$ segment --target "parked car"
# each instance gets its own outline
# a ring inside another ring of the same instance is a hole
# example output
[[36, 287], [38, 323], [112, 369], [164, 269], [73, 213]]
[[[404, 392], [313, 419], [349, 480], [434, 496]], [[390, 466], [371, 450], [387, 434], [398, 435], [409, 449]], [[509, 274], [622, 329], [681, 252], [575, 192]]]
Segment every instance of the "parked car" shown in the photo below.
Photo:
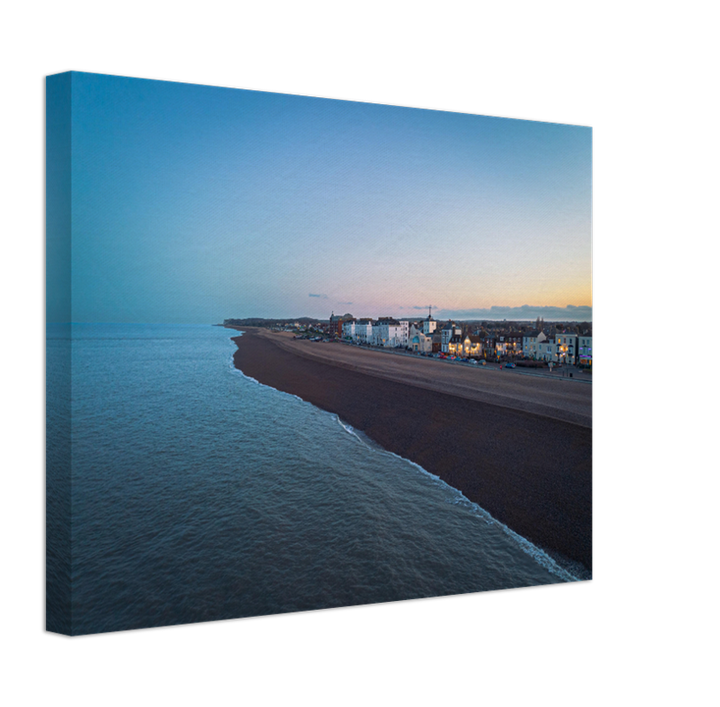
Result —
[[505, 368], [515, 368], [517, 364], [508, 362], [508, 363], [505, 364]]

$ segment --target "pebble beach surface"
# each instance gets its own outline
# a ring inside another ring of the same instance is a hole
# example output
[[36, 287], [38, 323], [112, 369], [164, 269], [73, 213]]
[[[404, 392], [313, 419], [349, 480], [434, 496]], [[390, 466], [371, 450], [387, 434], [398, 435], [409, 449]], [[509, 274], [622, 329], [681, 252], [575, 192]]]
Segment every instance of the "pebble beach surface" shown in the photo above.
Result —
[[511, 529], [562, 560], [582, 565], [590, 576], [592, 569], [592, 384], [443, 364], [438, 361], [390, 354], [354, 347], [292, 339], [292, 335], [244, 326], [242, 336], [236, 337], [235, 367], [261, 383], [292, 394], [338, 416], [389, 451], [416, 463], [457, 489]]

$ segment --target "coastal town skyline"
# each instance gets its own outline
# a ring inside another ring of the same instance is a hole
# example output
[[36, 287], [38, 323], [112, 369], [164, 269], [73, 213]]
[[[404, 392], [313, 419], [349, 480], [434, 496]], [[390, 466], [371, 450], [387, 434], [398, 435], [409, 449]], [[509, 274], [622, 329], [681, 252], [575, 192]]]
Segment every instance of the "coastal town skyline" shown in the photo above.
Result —
[[331, 309], [329, 318], [326, 311], [324, 316], [309, 315], [307, 312], [289, 316], [267, 315], [249, 315], [236, 318], [243, 319], [262, 319], [283, 321], [307, 317], [319, 320], [327, 320], [334, 315], [352, 314], [353, 317], [374, 319], [385, 316], [405, 320], [419, 320], [432, 313], [438, 319], [464, 321], [516, 321], [531, 322], [539, 318], [549, 322], [592, 322], [592, 306], [581, 307], [570, 305], [563, 307], [549, 307], [525, 305], [518, 307], [494, 306], [485, 309], [449, 310], [430, 305], [422, 306], [415, 305], [406, 307], [401, 306], [392, 311], [388, 308], [370, 311], [357, 309], [352, 302], [340, 302], [337, 310]]
[[[410, 316], [431, 304], [442, 318], [591, 319], [591, 128], [577, 126], [100, 75], [71, 73], [72, 195], [72, 290], [48, 305], [48, 321], [90, 322], [139, 322], [200, 323], [247, 316], [327, 318], [331, 311], [351, 311], [358, 316]], [[48, 124], [49, 132], [69, 128]]]

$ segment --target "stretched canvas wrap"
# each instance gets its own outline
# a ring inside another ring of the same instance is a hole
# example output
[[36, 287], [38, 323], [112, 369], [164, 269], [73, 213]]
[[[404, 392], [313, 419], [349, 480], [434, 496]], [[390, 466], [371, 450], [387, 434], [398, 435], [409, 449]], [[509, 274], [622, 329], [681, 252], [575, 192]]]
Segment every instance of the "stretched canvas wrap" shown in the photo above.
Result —
[[591, 302], [591, 129], [587, 127], [71, 72], [47, 77], [47, 629], [76, 635], [587, 580], [591, 578], [592, 325]]

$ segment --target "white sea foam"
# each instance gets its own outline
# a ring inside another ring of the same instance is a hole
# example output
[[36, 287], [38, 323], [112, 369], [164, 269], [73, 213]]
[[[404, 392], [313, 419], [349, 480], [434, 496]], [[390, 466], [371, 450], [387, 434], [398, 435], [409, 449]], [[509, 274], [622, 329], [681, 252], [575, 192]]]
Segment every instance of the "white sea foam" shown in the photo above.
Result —
[[352, 426], [345, 422], [336, 415], [332, 413], [329, 413], [342, 428], [368, 449], [374, 449], [373, 444], [365, 435], [356, 430]]
[[281, 395], [290, 397], [295, 399], [306, 405], [311, 405], [314, 409], [319, 409], [298, 396], [275, 388], [266, 384], [261, 383], [256, 379], [246, 374], [235, 366], [233, 357], [231, 356], [229, 360], [229, 366], [231, 373], [236, 374], [260, 386], [273, 391]]
[[546, 553], [531, 542], [511, 529], [507, 526], [495, 518], [487, 511], [463, 496], [463, 500], [472, 507], [474, 511], [486, 520], [489, 524], [493, 524], [509, 537], [514, 540], [525, 553], [529, 555], [537, 562], [551, 573], [568, 582], [579, 581], [581, 580], [569, 571], [561, 566]]
[[498, 528], [518, 545], [520, 549], [551, 573], [567, 582], [580, 581], [580, 579], [562, 567], [545, 552], [498, 520], [486, 510], [466, 497], [462, 492], [450, 485], [437, 475], [430, 472], [415, 462], [379, 446], [374, 447], [366, 442], [349, 424], [343, 422], [337, 415], [333, 415], [342, 428], [370, 449], [379, 453], [390, 455], [414, 467], [427, 476], [436, 484], [450, 490], [454, 496], [451, 502], [456, 505], [462, 505], [483, 519], [489, 525], [493, 525]]
[[[168, 379], [166, 327], [159, 332], [132, 325], [88, 325], [87, 335], [72, 344], [78, 374], [72, 383], [78, 400], [72, 464], [79, 470], [77, 490], [85, 501], [74, 555], [84, 570], [77, 574], [78, 612], [73, 614], [73, 624], [80, 634], [157, 624], [159, 616], [182, 622], [364, 604], [562, 582], [522, 550], [518, 540], [503, 532], [442, 481], [415, 464], [412, 470], [379, 448], [359, 427], [343, 426], [306, 401], [294, 400], [233, 368], [228, 332], [210, 328], [207, 336], [187, 336], [188, 329], [171, 330], [178, 355]], [[109, 340], [123, 354], [110, 361], [98, 360], [95, 340]], [[160, 581], [168, 587], [156, 606], [126, 598], [143, 596]], [[193, 596], [216, 596], [215, 609], [174, 600], [189, 591]], [[147, 552], [123, 552], [122, 547], [132, 547], [140, 532], [147, 541]], [[174, 413], [158, 417], [152, 427], [145, 424], [160, 404]], [[173, 473], [173, 484], [157, 484], [158, 474]], [[163, 557], [163, 568], [146, 561], [149, 555]], [[61, 418], [48, 416], [49, 435]], [[251, 583], [245, 582], [247, 566], [256, 569]], [[98, 544], [120, 551], [97, 554]], [[282, 543], [276, 543], [278, 527], [283, 531]], [[128, 592], [114, 591], [120, 581]], [[124, 385], [113, 384], [119, 374]]]
[[567, 582], [580, 581], [580, 578], [561, 566], [545, 552], [528, 540], [514, 531], [497, 519], [485, 509], [473, 502], [458, 490], [450, 486], [458, 495], [452, 502], [457, 505], [462, 505], [486, 521], [489, 525], [493, 525], [498, 528], [518, 545], [522, 551], [529, 555], [537, 562], [551, 573]]
[[232, 356], [230, 360], [233, 370], [243, 377], [257, 384], [296, 399], [318, 410], [324, 414], [331, 415], [342, 428], [355, 439], [369, 449], [378, 453], [390, 455], [410, 465], [431, 479], [433, 483], [451, 491], [453, 495], [451, 503], [463, 506], [483, 519], [489, 525], [493, 525], [514, 541], [521, 550], [552, 574], [567, 582], [581, 581], [581, 579], [562, 567], [545, 552], [498, 520], [486, 510], [466, 497], [462, 492], [450, 485], [437, 475], [430, 472], [412, 460], [405, 458], [378, 445], [344, 421], [337, 415], [320, 409], [296, 395], [284, 392], [261, 383], [235, 367]]
[[[235, 374], [239, 374], [243, 378], [248, 380], [258, 385], [262, 385], [259, 381], [244, 373], [240, 370], [235, 367], [233, 359], [231, 357], [230, 362], [231, 373]], [[264, 387], [269, 387], [268, 385]]]

